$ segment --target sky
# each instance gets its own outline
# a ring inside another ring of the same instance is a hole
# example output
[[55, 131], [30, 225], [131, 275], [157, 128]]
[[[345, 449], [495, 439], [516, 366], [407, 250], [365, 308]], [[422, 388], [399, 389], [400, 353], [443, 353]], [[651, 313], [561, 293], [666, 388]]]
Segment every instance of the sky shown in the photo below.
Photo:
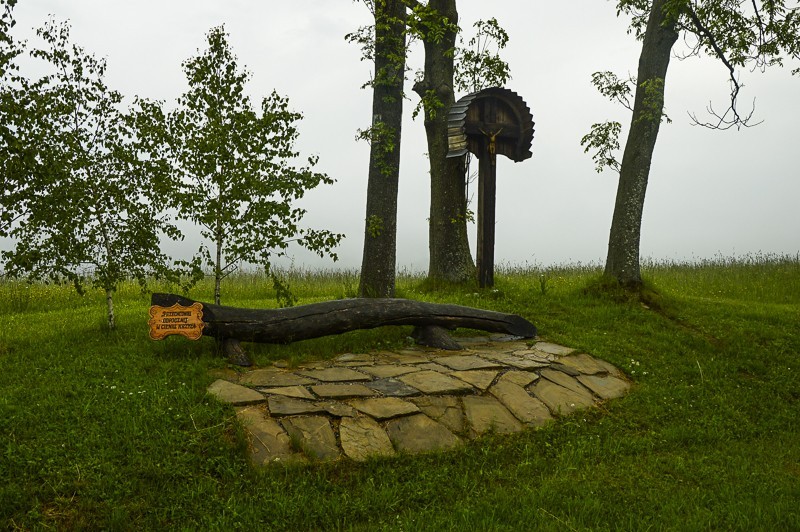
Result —
[[[346, 234], [338, 250], [338, 264], [296, 248], [280, 266], [359, 269], [362, 256], [369, 145], [355, 139], [357, 130], [370, 125], [371, 93], [360, 86], [372, 75], [372, 64], [361, 60], [358, 46], [345, 42], [344, 35], [372, 21], [366, 6], [353, 0], [228, 1], [194, 0], [20, 0], [15, 12], [17, 37], [35, 40], [33, 28], [41, 26], [50, 14], [71, 24], [73, 41], [108, 62], [106, 82], [131, 100], [136, 95], [172, 104], [188, 88], [180, 64], [205, 48], [208, 29], [224, 24], [239, 65], [253, 73], [247, 91], [256, 103], [276, 89], [303, 116], [297, 147], [303, 155], [319, 155], [318, 169], [337, 181], [309, 192], [302, 202], [307, 226]], [[585, 154], [579, 142], [594, 123], [615, 119], [623, 124], [623, 146], [630, 119], [629, 111], [604, 99], [589, 83], [593, 72], [609, 70], [623, 78], [635, 74], [641, 45], [627, 31], [629, 20], [616, 16], [615, 2], [600, 0], [541, 1], [537, 0], [459, 0], [460, 24], [468, 41], [474, 21], [495, 17], [511, 37], [502, 57], [510, 64], [512, 77], [507, 86], [526, 101], [536, 122], [531, 158], [518, 164], [499, 156], [495, 260], [498, 265], [547, 267], [564, 264], [604, 263], [618, 178], [613, 172], [596, 173], [590, 154]], [[793, 64], [763, 72], [740, 71], [742, 108], [755, 104], [755, 117], [764, 122], [750, 129], [715, 131], [692, 125], [688, 113], [704, 118], [709, 101], [718, 109], [725, 109], [729, 92], [726, 68], [718, 61], [706, 57], [672, 61], [666, 79], [665, 109], [673, 122], [661, 126], [650, 175], [642, 225], [641, 252], [643, 259], [687, 261], [754, 254], [798, 254], [800, 250], [800, 77], [790, 75]], [[423, 122], [410, 119], [417, 100], [408, 83], [403, 131], [398, 206], [397, 267], [424, 273], [428, 263], [429, 180]], [[186, 243], [172, 253], [188, 256], [199, 242], [196, 230], [188, 226]], [[410, 76], [423, 65], [424, 55], [418, 42], [409, 53]], [[468, 227], [474, 256], [475, 224]], [[680, 39], [672, 52], [688, 50]]]

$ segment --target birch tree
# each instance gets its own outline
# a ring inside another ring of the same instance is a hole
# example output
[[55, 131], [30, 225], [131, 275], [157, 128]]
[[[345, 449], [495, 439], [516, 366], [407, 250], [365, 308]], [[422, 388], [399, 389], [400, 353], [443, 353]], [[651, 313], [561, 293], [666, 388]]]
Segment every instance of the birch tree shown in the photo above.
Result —
[[106, 63], [70, 41], [70, 25], [50, 20], [36, 33], [44, 45], [30, 49], [32, 56], [48, 65], [49, 73], [34, 81], [24, 81], [16, 91], [15, 124], [16, 143], [27, 148], [25, 164], [16, 167], [22, 178], [11, 183], [4, 195], [17, 196], [24, 206], [8, 233], [15, 242], [13, 250], [1, 253], [7, 274], [37, 280], [70, 281], [81, 294], [88, 287], [101, 288], [106, 295], [107, 321], [110, 330], [116, 326], [113, 296], [120, 282], [133, 277], [143, 285], [153, 276], [176, 280], [181, 271], [160, 249], [161, 237], [181, 239], [180, 233], [163, 213], [161, 199], [155, 192], [153, 168], [139, 153], [131, 115], [122, 110], [122, 95], [105, 84]]

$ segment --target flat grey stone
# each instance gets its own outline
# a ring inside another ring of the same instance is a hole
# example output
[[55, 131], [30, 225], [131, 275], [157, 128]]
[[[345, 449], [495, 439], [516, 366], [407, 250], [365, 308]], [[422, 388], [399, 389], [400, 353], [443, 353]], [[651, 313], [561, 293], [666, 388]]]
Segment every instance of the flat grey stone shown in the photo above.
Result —
[[522, 431], [523, 426], [502, 404], [493, 397], [477, 396], [465, 396], [463, 400], [465, 416], [471, 430], [471, 435], [475, 437], [490, 432], [505, 434]]
[[573, 377], [581, 376], [581, 372], [569, 366], [562, 364], [558, 362], [552, 362], [549, 367], [553, 370], [559, 371]]
[[535, 372], [513, 370], [507, 372], [500, 377], [499, 382], [509, 382], [522, 387], [526, 387], [541, 377]]
[[488, 370], [469, 370], [465, 371], [453, 371], [450, 375], [464, 381], [478, 389], [484, 391], [490, 386], [498, 374], [498, 371]]
[[291, 448], [290, 439], [288, 435], [277, 421], [266, 416], [264, 412], [258, 408], [249, 407], [237, 409], [237, 417], [245, 428], [249, 436], [249, 453], [251, 461], [257, 465], [264, 465], [272, 463], [293, 463], [306, 461], [304, 457]]
[[332, 428], [328, 419], [321, 416], [312, 416], [310, 417], [295, 417], [287, 418], [282, 422], [291, 440], [309, 457], [318, 461], [328, 461], [337, 459], [341, 454]]
[[391, 441], [382, 427], [373, 419], [365, 417], [345, 418], [340, 422], [339, 430], [341, 445], [345, 455], [356, 461], [364, 461], [371, 457], [382, 456], [392, 456], [394, 452]]
[[533, 347], [537, 350], [549, 354], [561, 356], [568, 355], [576, 351], [575, 349], [548, 342], [537, 342]]
[[568, 415], [575, 411], [593, 406], [594, 402], [589, 393], [579, 394], [575, 392], [546, 379], [539, 379], [535, 384], [529, 387], [529, 390], [546, 405], [553, 415]]
[[250, 371], [241, 376], [240, 383], [253, 386], [266, 387], [291, 386], [313, 384], [313, 380], [293, 373], [281, 370], [269, 368]]
[[370, 376], [358, 371], [348, 368], [333, 367], [323, 369], [299, 371], [298, 374], [324, 382], [342, 382], [365, 381], [371, 380]]
[[264, 402], [266, 399], [264, 395], [250, 388], [232, 383], [226, 380], [218, 379], [209, 386], [207, 392], [221, 402], [237, 406], [249, 405]]
[[608, 373], [608, 370], [598, 363], [596, 359], [586, 354], [581, 353], [560, 357], [558, 358], [557, 362], [574, 369], [585, 375], [592, 375], [602, 373]]
[[364, 384], [370, 388], [386, 396], [395, 397], [406, 397], [419, 395], [420, 391], [398, 380], [389, 378], [390, 379], [381, 379]]
[[381, 398], [376, 398], [359, 400], [355, 400], [350, 403], [357, 410], [378, 420], [384, 420], [419, 412], [419, 408], [413, 403], [394, 397], [385, 397]]
[[424, 414], [443, 425], [455, 434], [463, 434], [465, 431], [465, 419], [460, 399], [452, 396], [422, 396], [408, 399], [413, 403], [417, 405]]
[[458, 379], [434, 371], [424, 370], [398, 377], [402, 382], [427, 394], [435, 394], [467, 393], [475, 390], [472, 386]]
[[626, 394], [630, 388], [630, 384], [626, 381], [610, 375], [584, 375], [577, 377], [578, 381], [604, 400], [617, 398]]
[[577, 394], [584, 394], [591, 398], [592, 396], [590, 390], [584, 386], [573, 377], [557, 370], [549, 369], [545, 369], [540, 372], [541, 377], [569, 389]]
[[445, 366], [432, 362], [424, 363], [416, 365], [418, 370], [422, 370], [435, 371], [440, 373], [447, 374], [453, 370]]
[[503, 367], [496, 362], [486, 360], [474, 355], [453, 355], [435, 358], [433, 362], [446, 366], [451, 369], [459, 371], [498, 368]]
[[418, 367], [393, 364], [382, 364], [368, 367], [364, 367], [359, 371], [363, 371], [381, 379], [395, 377], [420, 370]]
[[461, 440], [441, 424], [434, 421], [422, 413], [390, 420], [387, 425], [387, 433], [395, 448], [399, 451], [413, 454], [454, 448], [462, 444]]
[[409, 353], [390, 353], [383, 356], [382, 358], [388, 362], [399, 364], [417, 364], [429, 362], [429, 358], [421, 353], [417, 352], [411, 352]]
[[551, 363], [555, 356], [553, 355], [547, 354], [531, 349], [522, 349], [511, 352], [511, 354], [515, 356], [531, 360], [545, 364]]
[[356, 397], [366, 397], [375, 395], [374, 391], [361, 384], [323, 384], [310, 387], [313, 393], [322, 398], [331, 398], [340, 399]]
[[520, 421], [530, 426], [540, 426], [553, 419], [551, 414], [546, 405], [541, 401], [533, 397], [522, 387], [516, 384], [506, 381], [501, 380], [488, 391], [495, 397]]
[[301, 415], [323, 413], [325, 410], [315, 403], [299, 399], [276, 395], [268, 397], [268, 405], [271, 416], [284, 416]]
[[265, 394], [274, 395], [279, 395], [302, 399], [312, 399], [316, 398], [303, 386], [285, 386], [287, 387], [267, 388], [259, 388], [259, 391]]
[[375, 356], [368, 354], [358, 354], [346, 353], [339, 356], [335, 359], [338, 362], [371, 362]]
[[320, 407], [324, 409], [329, 414], [335, 417], [355, 417], [358, 415], [358, 411], [346, 404], [336, 401], [327, 401], [325, 402], [318, 403]]
[[537, 360], [525, 358], [508, 354], [509, 353], [496, 353], [489, 352], [485, 353], [481, 353], [480, 356], [487, 359], [492, 360], [503, 365], [513, 367], [517, 369], [528, 370], [533, 370], [549, 366], [549, 363], [543, 363]]

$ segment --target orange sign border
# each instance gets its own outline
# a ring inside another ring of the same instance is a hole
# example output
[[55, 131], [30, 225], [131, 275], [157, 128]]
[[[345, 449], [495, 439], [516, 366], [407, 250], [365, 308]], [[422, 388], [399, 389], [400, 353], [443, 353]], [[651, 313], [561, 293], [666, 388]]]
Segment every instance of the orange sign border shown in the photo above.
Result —
[[[203, 307], [201, 303], [196, 302], [189, 306], [184, 306], [177, 303], [169, 307], [165, 307], [157, 305], [152, 305], [149, 310], [150, 318], [148, 322], [150, 338], [154, 340], [161, 340], [170, 335], [180, 335], [192, 340], [198, 340], [202, 335], [203, 330], [206, 325], [202, 320], [203, 314]], [[184, 313], [188, 311], [192, 313], [188, 318], [188, 323], [197, 325], [196, 327], [184, 329], [177, 328], [178, 323], [175, 324], [176, 328], [165, 328], [159, 329], [157, 325], [165, 325], [162, 320], [165, 318], [164, 314], [168, 312], [180, 312]]]

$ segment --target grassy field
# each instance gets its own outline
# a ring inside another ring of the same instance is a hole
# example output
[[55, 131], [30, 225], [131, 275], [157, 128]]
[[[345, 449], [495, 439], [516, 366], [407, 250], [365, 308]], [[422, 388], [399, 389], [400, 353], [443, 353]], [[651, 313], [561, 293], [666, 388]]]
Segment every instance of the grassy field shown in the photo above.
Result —
[[[800, 530], [800, 257], [750, 257], [734, 260], [718, 259], [690, 265], [648, 264], [644, 269], [649, 288], [644, 302], [602, 289], [597, 268], [508, 269], [499, 273], [495, 290], [440, 288], [434, 292], [420, 277], [404, 276], [398, 282], [399, 297], [460, 304], [521, 314], [539, 327], [541, 337], [591, 353], [622, 368], [636, 384], [629, 396], [534, 431], [472, 442], [456, 452], [355, 463], [345, 461], [323, 466], [254, 470], [248, 465], [243, 437], [231, 409], [214, 402], [205, 393], [212, 369], [226, 367], [209, 339], [191, 342], [177, 337], [154, 343], [146, 337], [149, 296], [128, 285], [117, 294], [118, 331], [105, 331], [102, 294], [76, 295], [70, 288], [0, 282], [0, 526], [8, 529], [205, 530], [229, 529], [278, 530]], [[281, 346], [247, 346], [259, 366], [284, 358], [291, 363], [407, 344], [408, 328], [385, 328]], [[293, 272], [290, 283], [302, 303], [353, 296], [358, 281], [354, 274], [330, 272]], [[276, 306], [271, 283], [256, 275], [238, 277], [223, 287], [223, 304], [258, 307]], [[211, 300], [211, 288], [204, 284], [189, 294], [199, 300]]]

